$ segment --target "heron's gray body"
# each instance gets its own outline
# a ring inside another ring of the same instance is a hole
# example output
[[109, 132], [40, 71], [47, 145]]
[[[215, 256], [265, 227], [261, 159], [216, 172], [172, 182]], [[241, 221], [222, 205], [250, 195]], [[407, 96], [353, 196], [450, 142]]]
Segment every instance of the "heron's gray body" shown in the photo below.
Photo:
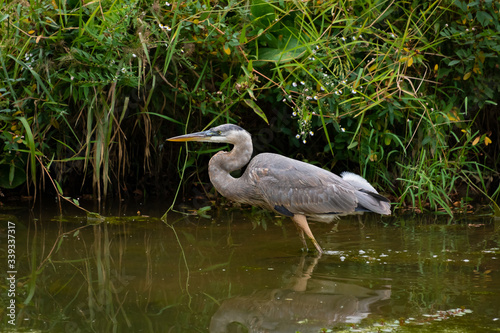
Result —
[[296, 214], [303, 214], [314, 220], [324, 222], [330, 222], [342, 215], [362, 211], [370, 211], [382, 214], [390, 214], [390, 206], [384, 201], [380, 202], [380, 197], [376, 191], [371, 192], [359, 186], [354, 186], [335, 174], [313, 165], [272, 153], [263, 153], [256, 156], [250, 161], [244, 174], [239, 178], [234, 178], [228, 173], [222, 172], [210, 162], [209, 169], [210, 179], [215, 188], [224, 196], [237, 202], [258, 206], [290, 217]]
[[[390, 214], [390, 202], [376, 191], [364, 178], [349, 172], [341, 173], [342, 177], [316, 166], [276, 154], [268, 153], [259, 154], [250, 161], [253, 150], [250, 134], [239, 126], [227, 124], [216, 127], [204, 132], [190, 134], [169, 139], [173, 141], [191, 141], [228, 142], [234, 145], [230, 152], [222, 151], [213, 156], [209, 163], [209, 175], [212, 183], [219, 193], [227, 198], [238, 202], [262, 207], [292, 218], [302, 232], [307, 234], [321, 254], [321, 248], [314, 238], [307, 224], [306, 216], [314, 220], [329, 222], [335, 219], [340, 215], [351, 214], [362, 211], [369, 211], [386, 215]], [[238, 178], [231, 176], [231, 172], [243, 168], [248, 162], [248, 166], [242, 176]]]

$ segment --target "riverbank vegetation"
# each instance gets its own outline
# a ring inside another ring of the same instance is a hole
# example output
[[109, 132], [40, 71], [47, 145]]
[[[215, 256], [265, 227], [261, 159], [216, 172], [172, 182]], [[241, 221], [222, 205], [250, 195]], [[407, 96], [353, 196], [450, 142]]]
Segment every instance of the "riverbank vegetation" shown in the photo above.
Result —
[[225, 122], [238, 123], [254, 135], [255, 152], [272, 151], [322, 166], [337, 173], [347, 169], [365, 176], [394, 201], [398, 209], [429, 210], [452, 214], [469, 210], [474, 202], [495, 206], [500, 192], [499, 175], [500, 26], [498, 1], [360, 1], [190, 1], [164, 2], [144, 0], [117, 1], [0, 1], [0, 189], [4, 195], [52, 193], [75, 202], [85, 194], [94, 199], [174, 195], [183, 169], [183, 192], [187, 198], [210, 190], [206, 167], [214, 147], [196, 145], [188, 155], [179, 145], [165, 143], [165, 138]]

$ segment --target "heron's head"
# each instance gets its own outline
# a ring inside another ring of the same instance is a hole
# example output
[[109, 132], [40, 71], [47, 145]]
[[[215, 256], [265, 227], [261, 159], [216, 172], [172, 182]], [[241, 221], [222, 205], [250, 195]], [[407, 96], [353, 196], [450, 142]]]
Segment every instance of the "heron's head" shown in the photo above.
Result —
[[236, 125], [232, 124], [225, 124], [210, 129], [205, 131], [188, 134], [174, 137], [167, 139], [167, 141], [182, 142], [187, 141], [210, 142], [229, 143], [234, 144], [244, 140], [250, 139], [250, 135], [247, 131], [240, 127]]

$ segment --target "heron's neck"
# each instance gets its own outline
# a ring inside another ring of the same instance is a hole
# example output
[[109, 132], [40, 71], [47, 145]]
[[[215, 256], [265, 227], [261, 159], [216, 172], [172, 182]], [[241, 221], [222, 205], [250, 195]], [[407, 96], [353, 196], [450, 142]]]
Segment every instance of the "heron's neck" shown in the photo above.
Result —
[[241, 169], [244, 166], [250, 161], [253, 150], [251, 139], [249, 136], [248, 140], [235, 144], [233, 148], [230, 152], [222, 151], [212, 157], [209, 163], [209, 176], [212, 183], [219, 193], [228, 198], [237, 201], [239, 196], [245, 191], [245, 187], [248, 186], [241, 178], [235, 178], [230, 175], [230, 172]]

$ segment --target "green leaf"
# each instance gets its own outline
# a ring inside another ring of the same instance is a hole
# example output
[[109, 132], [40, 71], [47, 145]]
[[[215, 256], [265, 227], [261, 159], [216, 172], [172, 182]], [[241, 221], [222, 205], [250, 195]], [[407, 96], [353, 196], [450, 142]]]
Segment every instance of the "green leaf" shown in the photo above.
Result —
[[205, 206], [199, 209], [198, 210], [199, 213], [203, 213], [208, 211], [211, 210], [211, 206]]
[[251, 108], [252, 108], [254, 112], [258, 115], [268, 124], [269, 124], [267, 117], [260, 107], [254, 101], [250, 99], [244, 99], [244, 102]]
[[460, 60], [453, 60], [449, 62], [448, 65], [449, 66], [453, 66], [461, 62]]
[[57, 180], [54, 179], [54, 182], [56, 186], [59, 193], [59, 194], [63, 195], [63, 191], [60, 185], [57, 181]]
[[456, 6], [460, 8], [463, 12], [467, 12], [467, 6], [465, 2], [459, 0], [455, 0], [455, 2], [454, 2]]
[[283, 62], [288, 62], [300, 58], [305, 51], [305, 48], [301, 48], [292, 50], [288, 50], [272, 48], [261, 48], [259, 54], [259, 61], [274, 62], [282, 63]]
[[7, 189], [12, 189], [18, 186], [23, 184], [26, 180], [26, 174], [24, 169], [17, 167], [13, 164], [0, 164], [0, 187]]
[[251, 59], [248, 63], [248, 64], [247, 68], [248, 72], [252, 73], [253, 71], [253, 62]]
[[161, 118], [163, 118], [171, 122], [172, 122], [176, 123], [180, 125], [184, 125], [183, 123], [172, 118], [168, 116], [161, 114], [153, 112], [143, 112], [145, 113], [157, 116]]
[[16, 119], [20, 121], [24, 128], [26, 141], [25, 139], [26, 144], [30, 151], [30, 163], [32, 180], [35, 185], [36, 183], [36, 161], [35, 157], [36, 153], [35, 146], [34, 137], [29, 124], [25, 117], [16, 117]]
[[254, 23], [257, 23], [266, 27], [266, 28], [271, 25], [275, 18], [274, 8], [268, 3], [262, 0], [253, 0], [251, 7], [251, 11], [253, 18]]
[[241, 44], [243, 44], [247, 43], [246, 32], [247, 25], [244, 25], [240, 34], [239, 39], [239, 43]]
[[347, 149], [351, 149], [357, 146], [358, 144], [358, 142], [357, 141], [353, 141], [347, 148]]
[[56, 251], [57, 253], [60, 248], [64, 239], [64, 237], [61, 237], [58, 242], [57, 245], [55, 252]]
[[278, 63], [291, 61], [303, 56], [307, 49], [306, 45], [309, 38], [303, 34], [298, 30], [294, 28], [287, 28], [278, 30], [272, 33], [267, 33], [268, 40], [266, 40], [267, 48], [260, 48], [258, 61], [265, 61], [278, 62]]
[[9, 185], [12, 185], [14, 179], [15, 173], [15, 164], [13, 163], [12, 162], [10, 166], [9, 177]]
[[477, 20], [480, 22], [483, 27], [487, 26], [489, 23], [493, 21], [493, 20], [492, 16], [488, 13], [483, 11], [478, 11], [476, 15]]

